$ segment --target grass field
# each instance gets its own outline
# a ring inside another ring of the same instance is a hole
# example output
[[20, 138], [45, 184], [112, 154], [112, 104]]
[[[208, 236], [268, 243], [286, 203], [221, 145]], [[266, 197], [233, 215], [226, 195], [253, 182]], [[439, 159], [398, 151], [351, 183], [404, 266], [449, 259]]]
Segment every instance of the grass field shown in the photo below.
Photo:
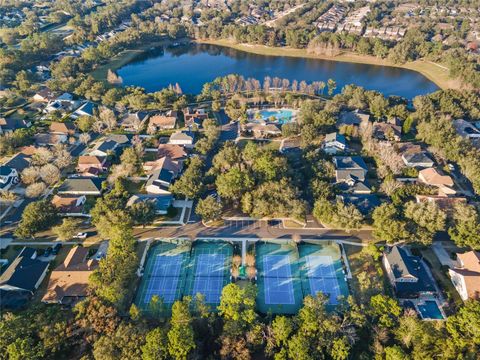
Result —
[[304, 49], [297, 49], [285, 47], [270, 47], [261, 45], [241, 44], [237, 44], [227, 40], [210, 40], [206, 41], [196, 41], [202, 43], [224, 46], [247, 52], [253, 53], [261, 55], [298, 57], [318, 59], [345, 62], [397, 67], [412, 70], [420, 73], [443, 89], [451, 88], [456, 89], [461, 87], [460, 82], [450, 79], [448, 75], [448, 69], [441, 65], [431, 62], [419, 61], [411, 62], [401, 65], [394, 64], [386, 60], [367, 55], [361, 55], [349, 52], [343, 52], [337, 56], [316, 55], [309, 53]]

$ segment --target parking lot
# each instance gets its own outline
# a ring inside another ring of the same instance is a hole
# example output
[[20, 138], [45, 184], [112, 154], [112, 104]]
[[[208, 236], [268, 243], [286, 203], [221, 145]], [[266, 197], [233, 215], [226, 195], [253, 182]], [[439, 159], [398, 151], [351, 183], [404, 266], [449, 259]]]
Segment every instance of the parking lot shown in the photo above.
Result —
[[269, 227], [270, 228], [274, 228], [283, 229], [283, 225], [281, 220], [226, 220], [225, 223], [225, 227], [233, 229], [238, 228], [249, 229], [253, 230], [263, 228]]

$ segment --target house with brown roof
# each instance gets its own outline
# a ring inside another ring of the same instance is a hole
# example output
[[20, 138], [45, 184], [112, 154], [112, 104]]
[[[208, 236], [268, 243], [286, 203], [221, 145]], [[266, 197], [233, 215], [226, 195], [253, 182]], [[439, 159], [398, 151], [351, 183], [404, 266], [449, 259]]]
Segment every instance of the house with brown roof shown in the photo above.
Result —
[[153, 115], [149, 120], [148, 128], [149, 132], [154, 132], [162, 130], [167, 130], [174, 129], [176, 125], [176, 117], [172, 116], [157, 115]]
[[451, 195], [455, 195], [456, 191], [453, 189], [454, 183], [453, 179], [447, 175], [442, 175], [434, 168], [427, 168], [420, 171], [418, 176], [418, 180], [423, 183], [429, 185], [437, 187], [439, 190], [439, 195], [444, 195], [446, 196]]
[[54, 195], [51, 202], [55, 207], [61, 216], [84, 216], [84, 207], [86, 200], [86, 196], [82, 195], [78, 196], [70, 195]]
[[73, 123], [69, 122], [52, 122], [49, 128], [49, 132], [52, 134], [57, 134], [70, 136], [75, 134], [75, 127]]
[[98, 261], [93, 259], [87, 260], [89, 249], [77, 246], [70, 250], [63, 263], [53, 270], [50, 277], [46, 294], [42, 297], [42, 302], [47, 303], [55, 303], [67, 305], [72, 305], [84, 298], [88, 295], [88, 291], [89, 277], [98, 266]]
[[55, 99], [55, 95], [49, 88], [45, 87], [44, 87], [36, 93], [33, 97], [33, 101], [38, 102], [47, 102], [52, 101]]
[[204, 110], [206, 109], [193, 109], [189, 107], [183, 111], [185, 124], [186, 126], [190, 126], [194, 124], [197, 120], [201, 122], [206, 119], [208, 118], [208, 113]]
[[174, 173], [176, 178], [181, 171], [183, 166], [183, 162], [179, 161], [173, 161], [170, 157], [166, 156], [153, 161], [148, 161], [143, 164], [143, 169], [147, 174], [151, 174], [157, 170], [161, 169], [165, 169]]
[[452, 212], [457, 204], [463, 204], [467, 203], [467, 199], [464, 197], [451, 197], [444, 195], [416, 195], [416, 199], [417, 203], [423, 202], [427, 202], [434, 203], [442, 210], [448, 213]]
[[172, 144], [160, 144], [158, 147], [158, 155], [157, 153], [158, 158], [166, 157], [166, 156], [172, 159], [177, 161], [182, 160], [182, 161], [186, 159], [188, 155], [186, 148], [180, 145]]
[[461, 254], [457, 254], [457, 258], [459, 263], [459, 266], [449, 270], [449, 274], [452, 282], [460, 296], [464, 301], [471, 299], [480, 300], [480, 252], [476, 251], [472, 251]]
[[106, 157], [95, 156], [91, 155], [82, 155], [84, 156], [79, 156], [78, 161], [77, 170], [78, 172], [83, 173], [93, 168], [97, 169], [100, 173], [101, 172], [107, 169], [106, 164]]
[[248, 134], [252, 134], [254, 138], [266, 138], [280, 136], [282, 132], [278, 126], [274, 124], [264, 124], [248, 123], [242, 126], [242, 131]]

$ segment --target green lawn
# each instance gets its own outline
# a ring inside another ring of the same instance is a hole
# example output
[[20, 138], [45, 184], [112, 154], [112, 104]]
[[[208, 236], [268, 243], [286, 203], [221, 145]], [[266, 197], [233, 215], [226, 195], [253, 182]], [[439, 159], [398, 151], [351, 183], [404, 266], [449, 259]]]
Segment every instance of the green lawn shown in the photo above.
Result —
[[274, 150], [279, 150], [281, 142], [280, 141], [264, 140], [243, 139], [242, 139], [238, 141], [238, 146], [242, 149], [245, 147], [248, 142], [253, 142], [257, 144], [258, 145], [262, 145], [264, 148]]

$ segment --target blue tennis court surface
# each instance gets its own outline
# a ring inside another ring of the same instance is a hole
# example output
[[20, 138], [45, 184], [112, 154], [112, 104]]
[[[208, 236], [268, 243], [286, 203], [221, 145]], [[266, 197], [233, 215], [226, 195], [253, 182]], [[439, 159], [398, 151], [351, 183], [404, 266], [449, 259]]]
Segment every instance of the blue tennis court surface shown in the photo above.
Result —
[[231, 244], [217, 241], [213, 242], [203, 241], [198, 241], [194, 243], [191, 255], [193, 267], [191, 267], [188, 275], [186, 288], [184, 294], [194, 296], [198, 294], [204, 295], [205, 303], [211, 305], [215, 306], [219, 304], [223, 287], [230, 282], [231, 259], [233, 255], [233, 248]]
[[334, 261], [331, 256], [325, 255], [306, 255], [304, 258], [307, 266], [306, 273], [310, 287], [310, 295], [315, 295], [320, 292], [328, 296], [329, 300], [329, 305], [338, 305], [338, 298], [341, 294], [336, 272], [334, 265]]
[[149, 276], [144, 298], [144, 303], [146, 304], [150, 303], [152, 296], [156, 295], [160, 297], [165, 304], [170, 304], [177, 300], [179, 296], [178, 288], [179, 278], [183, 256], [184, 255], [157, 255], [153, 258], [154, 260], [153, 265]]
[[293, 287], [291, 276], [290, 261], [288, 255], [265, 255], [263, 259], [264, 264], [265, 288], [264, 286], [265, 296], [265, 304], [293, 304], [295, 303]]

